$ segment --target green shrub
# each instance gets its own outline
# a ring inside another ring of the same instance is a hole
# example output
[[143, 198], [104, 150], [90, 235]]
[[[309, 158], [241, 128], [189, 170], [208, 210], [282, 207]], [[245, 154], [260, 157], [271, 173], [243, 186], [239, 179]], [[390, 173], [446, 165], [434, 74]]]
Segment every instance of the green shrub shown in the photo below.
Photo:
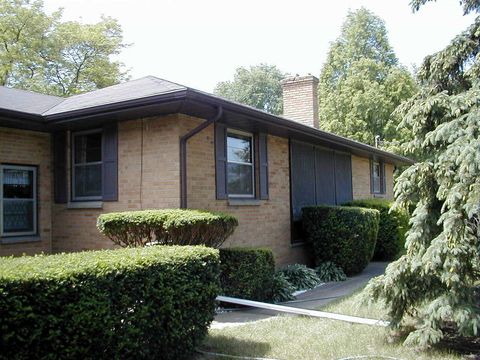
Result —
[[322, 282], [331, 282], [344, 281], [346, 280], [346, 276], [343, 270], [334, 263], [330, 261], [326, 261], [319, 264], [315, 269], [318, 276]]
[[220, 278], [222, 289], [222, 295], [251, 300], [264, 301], [269, 301], [272, 296], [272, 286], [275, 267], [273, 252], [269, 249], [263, 248], [226, 248], [220, 250], [220, 258], [221, 266]]
[[405, 242], [405, 234], [408, 228], [409, 217], [407, 213], [401, 210], [391, 209], [392, 205], [392, 202], [382, 199], [367, 199], [363, 200], [356, 200], [343, 205], [377, 209], [380, 213], [379, 230], [373, 258], [374, 260], [387, 261], [396, 259], [400, 254], [404, 248]]
[[231, 215], [198, 210], [172, 209], [161, 209], [159, 210], [150, 210], [110, 213], [99, 215], [97, 222], [97, 227], [101, 233], [111, 239], [114, 243], [123, 247], [135, 247], [153, 243], [165, 245], [204, 245], [218, 248], [233, 232], [238, 223], [237, 219]]
[[316, 266], [325, 261], [331, 261], [342, 268], [347, 275], [352, 275], [360, 272], [367, 266], [373, 255], [379, 224], [379, 214], [378, 210], [353, 207], [329, 206], [311, 206], [302, 209], [303, 226], [308, 240], [313, 246], [315, 260]]
[[309, 268], [304, 265], [300, 264], [293, 264], [289, 265], [277, 271], [282, 274], [283, 274], [290, 284], [294, 287], [295, 291], [302, 290], [306, 290], [311, 289], [321, 283], [321, 281], [314, 270]]
[[4, 258], [0, 263], [0, 312], [1, 346], [0, 359], [56, 358], [89, 359], [184, 359], [202, 341], [214, 316], [215, 298], [219, 290], [219, 258], [217, 250], [203, 247], [173, 247], [155, 246], [145, 248], [110, 250], [30, 257]]
[[273, 277], [272, 292], [272, 297], [271, 299], [273, 303], [279, 303], [293, 300], [296, 298], [292, 295], [296, 291], [294, 287], [287, 279], [284, 274], [280, 272], [276, 272]]

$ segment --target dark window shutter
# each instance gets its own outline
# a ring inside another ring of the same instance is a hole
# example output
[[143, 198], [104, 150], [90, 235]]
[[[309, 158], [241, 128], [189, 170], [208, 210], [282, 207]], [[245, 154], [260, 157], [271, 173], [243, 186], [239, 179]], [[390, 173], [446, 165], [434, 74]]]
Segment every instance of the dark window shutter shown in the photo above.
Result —
[[301, 220], [301, 212], [303, 207], [312, 205], [316, 205], [315, 182], [315, 149], [312, 145], [291, 141], [291, 191], [292, 211], [293, 221]]
[[117, 123], [111, 123], [113, 124], [108, 124], [103, 127], [102, 154], [102, 193], [104, 201], [118, 201], [118, 136]]
[[334, 151], [325, 149], [316, 148], [315, 152], [316, 190], [316, 204], [319, 205], [324, 204], [331, 205], [335, 205], [335, 168]]
[[269, 189], [268, 185], [269, 181], [268, 176], [268, 156], [267, 139], [267, 135], [264, 133], [258, 133], [258, 148], [259, 170], [259, 198], [266, 201], [269, 197]]
[[227, 163], [226, 142], [226, 125], [219, 123], [215, 123], [215, 159], [216, 181], [216, 199], [228, 199], [227, 188], [227, 182], [226, 167]]
[[67, 203], [68, 199], [67, 180], [67, 132], [65, 131], [53, 133], [53, 151], [54, 173], [54, 199], [56, 203]]
[[336, 202], [338, 206], [342, 204], [353, 200], [352, 179], [351, 158], [350, 154], [340, 153], [335, 152], [335, 182]]

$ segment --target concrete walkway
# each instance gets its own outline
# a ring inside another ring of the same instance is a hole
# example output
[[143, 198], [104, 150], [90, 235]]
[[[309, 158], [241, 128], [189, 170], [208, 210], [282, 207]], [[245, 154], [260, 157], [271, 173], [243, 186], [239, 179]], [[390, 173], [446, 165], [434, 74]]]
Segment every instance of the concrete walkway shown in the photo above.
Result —
[[[307, 309], [317, 309], [341, 297], [349, 295], [366, 285], [370, 279], [379, 275], [383, 274], [388, 263], [384, 262], [371, 262], [363, 272], [342, 282], [332, 282], [323, 284], [316, 288], [308, 291], [297, 296], [295, 301], [285, 303], [281, 304], [283, 305]], [[233, 311], [217, 314], [211, 326], [213, 328], [222, 328], [267, 319], [280, 313], [262, 309], [243, 308]]]

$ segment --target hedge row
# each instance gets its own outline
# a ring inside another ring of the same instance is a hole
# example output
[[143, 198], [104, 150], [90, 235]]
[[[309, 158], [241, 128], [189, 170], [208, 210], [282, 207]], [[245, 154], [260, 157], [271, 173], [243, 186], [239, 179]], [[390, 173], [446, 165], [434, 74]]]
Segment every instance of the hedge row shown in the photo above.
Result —
[[217, 250], [203, 247], [171, 247], [156, 246], [145, 248], [112, 250], [30, 257], [8, 258], [0, 261], [0, 312], [1, 346], [0, 359], [52, 358], [105, 359], [151, 359], [184, 359], [203, 338], [214, 315], [214, 300], [219, 290], [219, 258]]
[[273, 278], [275, 269], [274, 255], [270, 249], [262, 248], [246, 248], [230, 248], [220, 249], [221, 274], [220, 277], [223, 295], [235, 297], [244, 299], [262, 301], [269, 301], [272, 297]]
[[344, 206], [351, 206], [369, 208], [378, 210], [380, 214], [379, 230], [373, 258], [374, 260], [387, 261], [396, 259], [404, 248], [405, 240], [405, 234], [408, 228], [409, 217], [406, 212], [392, 208], [392, 202], [382, 199], [368, 199], [364, 200], [357, 200], [344, 204]]
[[237, 219], [231, 215], [198, 210], [172, 209], [162, 209], [160, 210], [149, 210], [109, 213], [100, 215], [97, 220], [97, 227], [101, 233], [111, 239], [115, 244], [125, 247], [135, 247], [153, 243], [165, 245], [204, 245], [218, 248], [233, 232], [238, 223]]
[[361, 272], [367, 266], [373, 255], [379, 226], [379, 211], [375, 210], [356, 207], [326, 206], [311, 206], [302, 209], [303, 227], [308, 240], [313, 246], [315, 260], [316, 266], [326, 261], [331, 261], [342, 268], [347, 276]]

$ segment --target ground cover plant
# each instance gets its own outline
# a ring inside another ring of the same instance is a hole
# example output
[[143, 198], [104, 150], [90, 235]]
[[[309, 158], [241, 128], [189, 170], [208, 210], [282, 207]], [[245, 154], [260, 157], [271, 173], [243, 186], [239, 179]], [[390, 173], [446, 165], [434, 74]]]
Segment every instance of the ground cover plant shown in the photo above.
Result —
[[306, 290], [311, 289], [315, 287], [321, 283], [321, 281], [316, 273], [313, 269], [309, 268], [302, 264], [293, 264], [283, 267], [276, 272], [283, 275], [290, 284], [291, 284], [295, 291]]
[[155, 246], [143, 248], [95, 251], [32, 257], [4, 258], [0, 263], [0, 359], [63, 358], [81, 359], [85, 358], [106, 359], [181, 359], [190, 354], [206, 334], [214, 315], [215, 299], [219, 290], [219, 258], [217, 250], [204, 247]]
[[218, 248], [233, 232], [238, 224], [237, 219], [229, 214], [199, 210], [181, 209], [161, 209], [155, 210], [131, 211], [101, 214], [97, 220], [97, 227], [100, 232], [118, 245], [125, 247], [131, 247], [144, 246], [148, 244], [173, 245], [204, 245]]

